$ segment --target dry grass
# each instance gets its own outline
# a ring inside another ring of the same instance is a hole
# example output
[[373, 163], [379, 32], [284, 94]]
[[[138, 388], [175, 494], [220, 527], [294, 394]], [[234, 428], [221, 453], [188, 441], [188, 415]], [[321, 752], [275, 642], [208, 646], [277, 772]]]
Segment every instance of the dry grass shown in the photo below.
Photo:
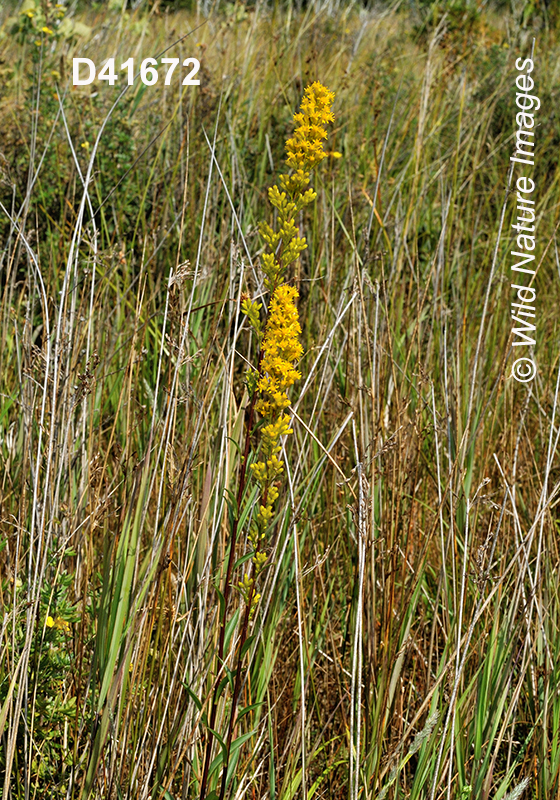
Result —
[[[543, 108], [538, 135], [538, 376], [531, 389], [511, 381], [510, 200], [499, 237], [513, 127], [514, 59], [525, 52], [538, 20], [486, 12], [467, 26], [451, 14], [440, 27], [421, 14], [316, 4], [302, 11], [259, 4], [184, 12], [96, 10], [78, 16], [93, 35], [38, 46], [3, 29], [1, 108], [0, 394], [1, 511], [0, 774], [5, 798], [198, 798], [218, 629], [219, 595], [228, 549], [228, 492], [235, 492], [243, 430], [243, 372], [256, 350], [239, 310], [241, 293], [260, 294], [258, 221], [270, 216], [266, 191], [281, 170], [284, 146], [304, 85], [317, 78], [336, 91], [336, 124], [328, 146], [344, 155], [324, 163], [314, 180], [318, 201], [300, 220], [309, 245], [292, 277], [298, 287], [305, 353], [293, 402], [294, 434], [285, 445], [289, 479], [281, 499], [243, 686], [237, 737], [248, 736], [233, 758], [228, 796], [281, 800], [321, 798], [501, 799], [531, 779], [524, 796], [549, 800], [558, 794], [560, 770], [559, 621], [557, 520], [558, 286], [558, 124], [555, 115], [560, 59], [553, 29], [538, 32], [535, 77]], [[69, 87], [71, 57], [153, 57], [198, 25], [170, 54], [201, 59], [201, 87], [132, 86], [110, 113], [119, 86]], [[225, 686], [216, 722], [219, 736], [226, 731], [231, 690]], [[216, 746], [212, 788], [219, 788], [221, 750]]]

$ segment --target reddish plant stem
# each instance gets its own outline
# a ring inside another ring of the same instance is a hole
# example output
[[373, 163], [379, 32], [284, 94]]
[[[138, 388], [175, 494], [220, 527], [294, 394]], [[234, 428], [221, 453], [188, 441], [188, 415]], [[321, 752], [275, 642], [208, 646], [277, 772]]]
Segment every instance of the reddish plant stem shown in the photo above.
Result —
[[[228, 767], [232, 740], [237, 714], [237, 706], [241, 685], [241, 653], [247, 637], [248, 625], [250, 617], [250, 613], [255, 586], [254, 578], [255, 568], [254, 562], [252, 562], [250, 577], [253, 581], [249, 590], [247, 598], [243, 622], [243, 626], [238, 649], [238, 654], [234, 687], [226, 747], [226, 758], [222, 772], [222, 779], [219, 800], [224, 800]], [[260, 552], [260, 538], [255, 549], [255, 554]], [[264, 503], [266, 506], [266, 496], [267, 492], [265, 492], [264, 498]]]
[[[229, 599], [231, 592], [231, 582], [235, 560], [235, 552], [239, 520], [239, 513], [246, 483], [247, 460], [249, 456], [251, 436], [258, 393], [255, 388], [246, 417], [246, 435], [240, 473], [236, 514], [232, 528], [230, 550], [223, 595], [224, 599], [218, 646], [218, 667], [214, 687], [207, 742], [205, 752], [205, 758], [200, 795], [200, 800], [206, 800], [206, 792], [214, 738], [213, 731], [215, 727], [218, 703], [218, 691], [223, 669], [225, 632]], [[235, 709], [235, 699], [232, 704], [232, 716], [230, 716], [230, 729], [228, 733], [228, 740], [227, 755], [222, 783], [221, 798], [225, 790], [225, 778], [229, 761], [229, 755], [232, 726], [231, 722]], [[264, 352], [261, 346], [257, 364], [257, 373], [261, 377], [261, 368]], [[242, 637], [246, 637], [248, 618], [246, 608]], [[234, 694], [239, 691], [237, 676], [234, 686]], [[271, 297], [273, 296], [278, 284], [275, 282], [271, 289]], [[284, 247], [281, 243], [279, 260], [281, 268], [282, 263], [281, 256]], [[253, 586], [250, 591], [250, 600], [252, 599], [253, 591]]]
[[[236, 721], [237, 713], [237, 707], [241, 686], [241, 653], [247, 637], [248, 626], [255, 586], [254, 578], [255, 570], [255, 562], [252, 560], [250, 577], [252, 581], [247, 598], [242, 629], [238, 651], [236, 674], [228, 731], [228, 736], [226, 746], [226, 760], [222, 772], [222, 780], [219, 800], [224, 800], [232, 739]], [[268, 486], [263, 493], [262, 498], [262, 504], [266, 507], [268, 494]], [[261, 540], [262, 539], [258, 538], [255, 550], [255, 555], [260, 552]]]
[[[257, 392], [255, 391], [251, 399], [246, 418], [246, 432], [243, 458], [241, 466], [237, 499], [237, 505], [236, 514], [232, 528], [230, 548], [223, 595], [224, 601], [220, 628], [218, 650], [218, 662], [209, 726], [208, 739], [206, 744], [205, 759], [200, 796], [200, 800], [205, 800], [209, 769], [214, 737], [213, 732], [216, 720], [218, 701], [218, 691], [223, 669], [225, 633], [229, 600], [231, 592], [231, 582], [235, 560], [235, 553], [239, 519], [239, 511], [246, 484], [247, 463], [250, 449], [250, 442], [253, 425]], [[263, 354], [262, 349], [259, 355], [258, 366], [259, 375]]]

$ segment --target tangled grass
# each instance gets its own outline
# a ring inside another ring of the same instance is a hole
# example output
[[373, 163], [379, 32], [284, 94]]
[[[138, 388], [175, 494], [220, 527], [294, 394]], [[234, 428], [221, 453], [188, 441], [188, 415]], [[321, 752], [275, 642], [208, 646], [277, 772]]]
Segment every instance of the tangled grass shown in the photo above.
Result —
[[[244, 420], [244, 371], [255, 357], [255, 340], [241, 311], [244, 295], [256, 296], [262, 244], [257, 231], [304, 86], [318, 78], [336, 92], [336, 121], [328, 146], [343, 156], [325, 159], [315, 182], [317, 201], [299, 214], [308, 245], [288, 277], [299, 293], [303, 377], [291, 398], [292, 434], [284, 444], [286, 471], [246, 658], [237, 727], [228, 766], [228, 796], [278, 799], [345, 798], [552, 798], [558, 794], [560, 773], [558, 468], [558, 121], [552, 112], [557, 100], [560, 51], [549, 19], [486, 11], [468, 16], [316, 3], [299, 10], [260, 3], [171, 13], [157, 7], [105, 7], [68, 15], [66, 27], [38, 33], [33, 16], [15, 25], [2, 10], [0, 188], [0, 452], [2, 457], [0, 563], [0, 777], [5, 798], [199, 798], [218, 641], [220, 594], [227, 564], [230, 499], [237, 485]], [[514, 127], [514, 60], [528, 50], [536, 30], [536, 91], [544, 108], [537, 137], [538, 297], [537, 378], [530, 388], [512, 382], [509, 259], [513, 206], [506, 193]], [[200, 58], [200, 87], [131, 85], [71, 87], [71, 57], [142, 59], [168, 49], [176, 58]], [[215, 732], [223, 738], [230, 712], [228, 682], [218, 698]], [[208, 790], [215, 791], [223, 766], [223, 750], [215, 749]], [[234, 648], [241, 600], [237, 594], [227, 640]]]

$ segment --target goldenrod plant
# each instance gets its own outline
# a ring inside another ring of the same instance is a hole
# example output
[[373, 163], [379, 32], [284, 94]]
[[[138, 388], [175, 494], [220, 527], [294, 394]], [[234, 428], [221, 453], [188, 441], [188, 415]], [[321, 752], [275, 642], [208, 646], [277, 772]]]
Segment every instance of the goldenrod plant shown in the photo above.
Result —
[[[305, 238], [299, 236], [295, 216], [301, 209], [316, 198], [315, 190], [307, 188], [311, 171], [326, 155], [322, 142], [327, 136], [326, 124], [335, 120], [331, 110], [334, 94], [317, 81], [306, 89], [300, 112], [293, 116], [297, 125], [293, 137], [286, 142], [287, 164], [294, 169], [294, 173], [281, 175], [279, 181], [281, 189], [276, 185], [269, 190], [269, 200], [278, 212], [278, 221], [275, 229], [265, 222], [260, 227], [261, 234], [269, 249], [262, 257], [262, 269], [265, 276], [265, 285], [272, 293], [257, 370], [248, 372], [247, 383], [252, 398], [258, 397], [254, 408], [267, 423], [262, 429], [260, 460], [250, 465], [253, 475], [260, 485], [262, 501], [249, 535], [256, 552], [253, 562], [259, 571], [265, 560], [259, 549], [273, 514], [273, 506], [278, 496], [278, 490], [274, 483], [284, 470], [278, 457], [281, 437], [292, 433], [289, 415], [285, 413], [290, 404], [287, 391], [301, 375], [294, 366], [302, 354], [302, 347], [299, 341], [301, 331], [296, 304], [298, 293], [295, 287], [284, 284], [287, 268], [307, 246]], [[258, 314], [262, 305], [245, 299], [242, 308], [258, 338], [262, 337], [262, 328]], [[252, 579], [246, 577], [243, 583], [243, 590]]]
[[260, 232], [269, 250], [261, 255], [264, 284], [271, 294], [269, 308], [263, 325], [260, 315], [262, 304], [245, 297], [241, 308], [256, 336], [259, 348], [256, 368], [249, 368], [246, 375], [249, 403], [240, 477], [229, 548], [228, 563], [221, 606], [221, 622], [216, 673], [200, 796], [201, 800], [206, 799], [218, 702], [223, 686], [222, 682], [226, 656], [224, 647], [232, 579], [242, 501], [245, 496], [248, 458], [252, 455], [251, 442], [254, 433], [255, 413], [262, 419], [258, 457], [249, 467], [259, 486], [260, 500], [251, 518], [248, 540], [253, 549], [251, 568], [237, 584], [245, 607], [237, 651], [233, 690], [226, 742], [224, 748], [220, 800], [224, 798], [228, 780], [228, 770], [241, 682], [242, 659], [250, 621], [260, 597], [255, 588], [256, 580], [268, 561], [265, 551], [267, 534], [274, 517], [274, 505], [279, 496], [280, 481], [284, 468], [280, 458], [282, 437], [291, 434], [288, 391], [301, 375], [295, 367], [303, 351], [299, 338], [301, 331], [296, 303], [298, 296], [297, 289], [286, 282], [288, 268], [307, 246], [305, 238], [299, 236], [296, 215], [316, 198], [314, 190], [308, 187], [312, 170], [326, 155], [322, 142], [327, 138], [326, 125], [335, 120], [331, 108], [335, 94], [318, 82], [306, 87], [300, 111], [293, 116], [296, 123], [294, 135], [286, 142], [287, 164], [294, 171], [280, 176], [279, 184], [270, 188], [268, 194], [271, 204], [278, 212], [276, 224], [272, 226], [265, 222], [260, 225]]

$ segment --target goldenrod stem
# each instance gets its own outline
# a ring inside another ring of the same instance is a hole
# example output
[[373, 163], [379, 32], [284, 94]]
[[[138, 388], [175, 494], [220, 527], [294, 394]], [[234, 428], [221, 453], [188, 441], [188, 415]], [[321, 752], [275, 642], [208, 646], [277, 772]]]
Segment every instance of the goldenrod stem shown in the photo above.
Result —
[[[237, 511], [232, 528], [228, 561], [223, 595], [224, 599], [220, 627], [218, 650], [218, 662], [214, 687], [209, 727], [208, 738], [206, 745], [205, 758], [200, 796], [200, 800], [205, 800], [207, 783], [214, 738], [213, 730], [215, 726], [218, 702], [218, 691], [223, 669], [225, 633], [228, 607], [231, 590], [231, 582], [235, 558], [236, 541], [238, 532], [239, 512], [246, 484], [247, 463], [250, 449], [250, 440], [254, 417], [254, 412], [257, 396], [256, 391], [250, 401], [246, 417], [246, 432], [243, 459], [241, 465], [238, 491], [237, 496]], [[257, 371], [260, 371], [263, 354], [262, 349], [259, 355]]]
[[[241, 635], [239, 644], [234, 687], [226, 747], [226, 759], [223, 766], [221, 787], [219, 800], [224, 800], [231, 745], [236, 719], [237, 704], [241, 687], [241, 653], [247, 637], [248, 626], [253, 597], [255, 586], [255, 582], [253, 578], [255, 567], [253, 562], [251, 568], [251, 573], [250, 577], [252, 580], [251, 586], [248, 591]], [[260, 541], [258, 539], [255, 553], [260, 552]]]

